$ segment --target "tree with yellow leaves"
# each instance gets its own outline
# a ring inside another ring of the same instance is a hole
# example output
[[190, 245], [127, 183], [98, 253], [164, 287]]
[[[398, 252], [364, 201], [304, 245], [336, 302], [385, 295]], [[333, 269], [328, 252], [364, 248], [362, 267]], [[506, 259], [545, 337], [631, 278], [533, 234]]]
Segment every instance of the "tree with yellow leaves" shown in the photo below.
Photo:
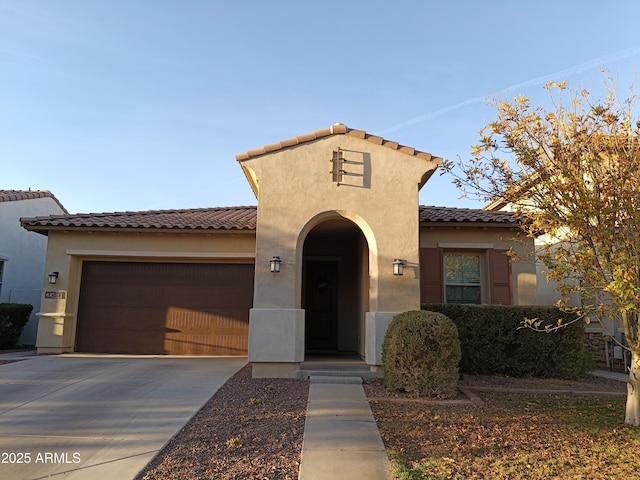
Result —
[[[623, 325], [627, 347], [631, 354], [625, 424], [640, 426], [640, 343], [639, 336], [640, 304], [640, 122], [637, 118], [637, 99], [635, 85], [631, 86], [627, 98], [621, 99], [611, 78], [605, 77], [606, 95], [596, 99], [586, 90], [571, 90], [565, 82], [546, 84], [552, 107], [532, 106], [528, 98], [519, 95], [512, 101], [492, 101], [498, 118], [481, 129], [479, 143], [472, 148], [470, 161], [457, 164], [445, 162], [445, 170], [453, 173], [458, 186], [468, 194], [509, 206], [516, 214], [526, 218], [523, 226], [531, 236], [546, 235], [549, 240], [537, 253], [546, 266], [548, 279], [556, 281], [563, 299], [574, 291], [591, 300], [576, 309], [577, 318], [592, 319], [615, 318]], [[524, 324], [535, 329], [535, 322], [529, 321]]]

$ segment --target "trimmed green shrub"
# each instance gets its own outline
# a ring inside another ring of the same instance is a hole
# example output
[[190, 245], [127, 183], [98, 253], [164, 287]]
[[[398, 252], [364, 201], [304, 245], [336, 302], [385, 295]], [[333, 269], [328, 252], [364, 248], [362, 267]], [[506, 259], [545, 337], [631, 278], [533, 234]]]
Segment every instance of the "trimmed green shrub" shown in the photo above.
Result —
[[559, 318], [566, 322], [572, 320], [574, 316], [555, 307], [537, 306], [468, 305], [452, 304], [426, 304], [421, 309], [441, 313], [452, 319], [458, 329], [462, 352], [460, 367], [461, 372], [471, 374], [504, 375], [518, 377], [529, 376], [533, 377], [577, 379], [583, 376], [594, 367], [592, 356], [584, 348], [584, 322], [577, 322], [551, 333], [539, 333], [526, 328], [520, 329], [525, 318], [542, 320], [542, 325], [557, 325]]
[[0, 306], [0, 348], [6, 349], [15, 346], [30, 316], [33, 306], [29, 304], [2, 303]]
[[440, 313], [421, 311], [410, 311], [395, 315], [387, 330], [382, 347], [382, 362], [385, 387], [390, 390], [402, 390], [420, 396], [433, 396], [441, 398], [449, 398], [455, 396], [458, 377], [458, 363], [460, 359], [460, 346], [457, 329], [452, 320]]

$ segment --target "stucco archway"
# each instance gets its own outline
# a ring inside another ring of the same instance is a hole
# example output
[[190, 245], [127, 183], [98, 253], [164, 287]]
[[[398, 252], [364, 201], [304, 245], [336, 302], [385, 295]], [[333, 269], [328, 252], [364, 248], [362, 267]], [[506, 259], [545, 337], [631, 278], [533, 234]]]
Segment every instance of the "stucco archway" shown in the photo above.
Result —
[[298, 243], [299, 299], [301, 308], [305, 309], [305, 352], [310, 353], [356, 353], [363, 357], [365, 353], [365, 312], [370, 311], [371, 297], [371, 280], [378, 277], [372, 273], [372, 258], [370, 244], [375, 244], [369, 229], [369, 240], [365, 232], [368, 228], [360, 218], [350, 216], [366, 226], [364, 230], [354, 221], [342, 212], [325, 212], [311, 220], [300, 234]]

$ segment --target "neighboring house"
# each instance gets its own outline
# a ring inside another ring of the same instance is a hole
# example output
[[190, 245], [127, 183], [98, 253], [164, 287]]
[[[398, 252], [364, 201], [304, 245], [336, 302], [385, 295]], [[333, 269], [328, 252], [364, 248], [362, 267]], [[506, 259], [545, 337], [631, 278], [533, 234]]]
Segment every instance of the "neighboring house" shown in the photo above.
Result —
[[[624, 336], [621, 322], [608, 318], [602, 318], [601, 322], [593, 320], [585, 328], [585, 344], [587, 348], [593, 355], [594, 360], [601, 365], [605, 365], [610, 368], [620, 368], [624, 370], [624, 366], [630, 361], [630, 356], [620, 345], [623, 341]], [[535, 259], [536, 281], [536, 298], [530, 303], [541, 305], [556, 305], [561, 298], [557, 282], [547, 279], [547, 268], [543, 261]], [[495, 213], [503, 212], [508, 214], [513, 212], [513, 206], [500, 198], [484, 206], [485, 211]], [[535, 252], [547, 245], [557, 245], [557, 240], [546, 234], [536, 236], [534, 243]], [[569, 306], [580, 306], [585, 300], [588, 305], [596, 299], [582, 299], [578, 293], [572, 293], [565, 300]]]
[[21, 227], [20, 218], [45, 215], [68, 214], [66, 210], [50, 191], [14, 190], [0, 190], [0, 303], [30, 303], [35, 308], [19, 339], [19, 345], [35, 345], [38, 321], [36, 315], [40, 308], [40, 301], [43, 283], [47, 241], [45, 237], [25, 230]]
[[52, 216], [23, 219], [24, 229], [48, 235], [47, 270], [60, 272], [55, 286], [49, 284], [47, 298], [43, 300], [37, 347], [40, 354], [76, 351], [117, 353], [249, 355], [255, 376], [293, 376], [307, 354], [315, 352], [352, 352], [361, 356], [374, 368], [381, 363], [380, 348], [387, 326], [395, 313], [420, 308], [421, 302], [454, 301], [525, 304], [535, 302], [535, 263], [511, 262], [506, 250], [513, 248], [521, 258], [528, 258], [534, 246], [531, 239], [512, 240], [520, 233], [518, 221], [509, 213], [438, 207], [419, 207], [418, 193], [442, 160], [426, 153], [339, 124], [236, 156], [258, 200], [258, 206]]

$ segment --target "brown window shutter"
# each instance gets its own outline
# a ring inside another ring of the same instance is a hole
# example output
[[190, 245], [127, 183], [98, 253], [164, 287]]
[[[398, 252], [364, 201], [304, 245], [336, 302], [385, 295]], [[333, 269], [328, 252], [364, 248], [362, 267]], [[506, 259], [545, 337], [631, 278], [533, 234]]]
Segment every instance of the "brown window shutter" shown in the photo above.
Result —
[[421, 303], [444, 303], [443, 255], [443, 250], [440, 248], [420, 248], [420, 269]]
[[507, 254], [508, 250], [499, 250], [489, 249], [490, 265], [491, 295], [491, 304], [511, 305], [513, 303], [511, 285], [511, 264], [509, 256]]

